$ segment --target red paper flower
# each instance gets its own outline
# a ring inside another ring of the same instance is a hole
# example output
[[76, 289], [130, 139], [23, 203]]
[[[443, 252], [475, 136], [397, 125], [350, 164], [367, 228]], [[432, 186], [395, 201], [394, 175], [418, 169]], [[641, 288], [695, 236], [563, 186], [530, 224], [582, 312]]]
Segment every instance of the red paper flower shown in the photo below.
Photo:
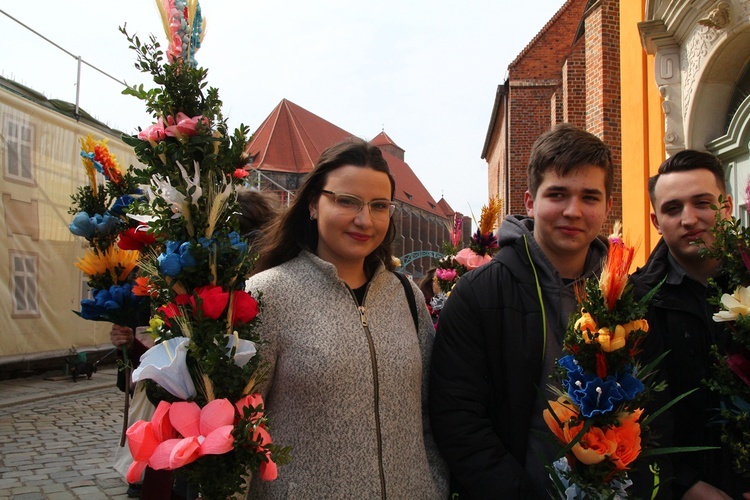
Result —
[[247, 323], [253, 320], [258, 315], [258, 303], [251, 295], [244, 291], [234, 291], [234, 295], [232, 315], [234, 325], [238, 322]]
[[233, 176], [234, 178], [241, 179], [246, 177], [250, 174], [249, 173], [248, 171], [242, 168], [238, 168], [234, 170]]
[[130, 228], [120, 234], [118, 242], [118, 246], [122, 249], [127, 250], [136, 250], [141, 251], [143, 247], [155, 243], [156, 240], [153, 234], [148, 232], [149, 227], [145, 224], [141, 224], [136, 227]]
[[[204, 316], [214, 320], [219, 318], [226, 308], [229, 301], [229, 293], [224, 291], [221, 287], [214, 285], [209, 285], [195, 289], [195, 294], [201, 298], [202, 302], [202, 312]], [[195, 299], [191, 296], [191, 303], [195, 309]]]

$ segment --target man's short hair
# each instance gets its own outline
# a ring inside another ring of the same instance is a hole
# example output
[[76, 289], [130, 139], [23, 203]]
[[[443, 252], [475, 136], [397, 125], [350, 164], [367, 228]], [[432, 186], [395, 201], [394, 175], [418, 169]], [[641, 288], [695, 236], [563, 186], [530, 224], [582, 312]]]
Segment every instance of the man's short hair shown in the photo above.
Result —
[[614, 171], [611, 150], [603, 141], [594, 135], [567, 123], [560, 123], [539, 137], [532, 148], [528, 166], [528, 187], [530, 194], [534, 198], [547, 170], [552, 170], [561, 177], [586, 165], [594, 165], [602, 168], [605, 173], [605, 186], [607, 199], [611, 198], [614, 181]]
[[653, 207], [655, 200], [655, 190], [656, 184], [660, 175], [665, 174], [703, 169], [710, 171], [715, 176], [716, 184], [722, 194], [726, 194], [725, 174], [723, 166], [720, 160], [714, 154], [688, 149], [679, 152], [665, 160], [659, 167], [657, 174], [649, 178], [648, 183], [648, 190], [650, 199]]

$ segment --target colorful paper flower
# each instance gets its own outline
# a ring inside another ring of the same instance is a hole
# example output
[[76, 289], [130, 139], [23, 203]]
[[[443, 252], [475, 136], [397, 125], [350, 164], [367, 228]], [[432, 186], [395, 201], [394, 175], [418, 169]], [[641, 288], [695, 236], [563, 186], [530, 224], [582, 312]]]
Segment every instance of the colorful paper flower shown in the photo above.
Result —
[[138, 226], [129, 228], [120, 234], [117, 244], [121, 249], [142, 251], [144, 247], [152, 245], [156, 242], [156, 238], [149, 230], [149, 226], [145, 224], [139, 224]]
[[146, 351], [141, 358], [139, 367], [134, 370], [132, 374], [133, 382], [146, 379], [151, 379], [177, 398], [186, 400], [192, 398], [197, 394], [186, 363], [187, 353], [187, 346], [190, 340], [184, 337], [177, 337], [157, 344]]
[[90, 216], [85, 212], [80, 212], [73, 217], [73, 221], [69, 224], [69, 228], [72, 234], [83, 237], [89, 240], [98, 235], [109, 235], [116, 231], [120, 222], [118, 218], [107, 214], [97, 214]]
[[135, 295], [132, 291], [132, 286], [129, 282], [121, 285], [113, 285], [106, 289], [96, 289], [92, 291], [93, 299], [85, 299], [81, 300], [81, 310], [79, 314], [83, 319], [90, 320], [99, 320], [110, 321], [121, 324], [123, 319], [127, 318], [131, 312], [137, 310], [142, 303], [143, 298]]
[[179, 111], [175, 117], [169, 116], [167, 118], [167, 125], [164, 130], [168, 137], [174, 137], [180, 140], [184, 140], [189, 137], [196, 136], [198, 127], [201, 126], [208, 128], [210, 125], [208, 119], [202, 116], [198, 116], [190, 117]]
[[482, 255], [478, 254], [470, 248], [464, 248], [457, 253], [455, 257], [456, 261], [466, 268], [468, 270], [473, 270], [491, 261], [492, 257], [489, 253]]
[[750, 315], [750, 290], [745, 287], [741, 286], [736, 288], [734, 293], [731, 295], [725, 293], [721, 297], [722, 310], [714, 314], [713, 319], [716, 322], [736, 321], [739, 316], [745, 316]]

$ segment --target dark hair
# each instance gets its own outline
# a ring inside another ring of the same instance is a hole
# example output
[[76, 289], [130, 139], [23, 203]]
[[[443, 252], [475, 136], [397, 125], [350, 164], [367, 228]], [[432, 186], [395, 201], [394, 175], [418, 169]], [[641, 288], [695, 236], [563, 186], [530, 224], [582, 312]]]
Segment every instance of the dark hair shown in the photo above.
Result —
[[528, 188], [530, 193], [534, 198], [547, 170], [552, 170], [560, 177], [586, 165], [594, 165], [602, 168], [605, 173], [605, 187], [607, 199], [611, 198], [614, 180], [614, 170], [610, 148], [600, 139], [592, 134], [567, 123], [561, 123], [544, 133], [537, 139], [532, 148], [528, 166]]
[[238, 217], [239, 226], [241, 235], [247, 238], [264, 227], [276, 216], [279, 211], [280, 205], [280, 199], [274, 194], [267, 191], [262, 191], [252, 188], [242, 188], [237, 191], [237, 199], [240, 210]]
[[717, 186], [722, 194], [726, 194], [725, 174], [723, 166], [721, 162], [717, 157], [710, 153], [688, 149], [679, 152], [665, 160], [659, 167], [657, 174], [649, 178], [648, 183], [648, 190], [650, 199], [653, 207], [655, 199], [655, 188], [660, 175], [676, 172], [683, 172], [701, 169], [709, 170], [714, 176]]
[[[344, 166], [353, 166], [370, 169], [387, 174], [391, 187], [391, 200], [395, 192], [395, 182], [380, 149], [359, 138], [351, 138], [326, 149], [321, 155], [314, 168], [306, 178], [290, 206], [271, 223], [261, 238], [258, 246], [260, 257], [255, 269], [256, 273], [276, 266], [295, 258], [303, 249], [315, 253], [318, 245], [318, 235], [317, 220], [310, 220], [309, 205], [319, 197], [330, 173]], [[391, 217], [384, 241], [372, 253], [365, 258], [365, 272], [372, 273], [380, 260], [390, 270], [394, 269], [391, 246], [396, 236], [395, 222]]]
[[433, 290], [433, 284], [436, 268], [434, 267], [427, 270], [424, 276], [419, 280], [418, 285], [420, 289], [425, 297], [426, 301], [429, 302], [435, 294]]

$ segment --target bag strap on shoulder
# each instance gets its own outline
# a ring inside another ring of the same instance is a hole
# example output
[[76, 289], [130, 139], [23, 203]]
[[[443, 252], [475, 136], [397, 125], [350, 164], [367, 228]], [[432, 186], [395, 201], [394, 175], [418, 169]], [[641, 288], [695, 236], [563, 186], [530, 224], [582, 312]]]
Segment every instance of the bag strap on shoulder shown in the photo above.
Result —
[[394, 271], [392, 272], [397, 276], [403, 287], [406, 295], [407, 300], [412, 316], [416, 331], [419, 332], [419, 322], [417, 309], [415, 295], [408, 278], [404, 274]]

